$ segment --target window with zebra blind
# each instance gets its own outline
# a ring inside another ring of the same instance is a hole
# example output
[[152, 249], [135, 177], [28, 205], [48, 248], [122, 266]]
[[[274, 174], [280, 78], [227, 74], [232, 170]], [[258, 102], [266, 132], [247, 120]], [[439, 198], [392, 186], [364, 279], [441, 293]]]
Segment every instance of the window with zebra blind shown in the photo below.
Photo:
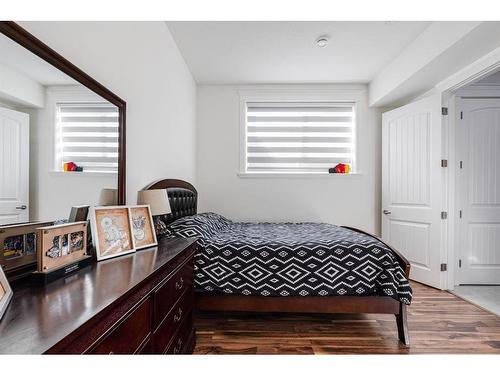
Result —
[[83, 167], [83, 172], [104, 173], [117, 173], [118, 165], [118, 108], [108, 103], [73, 103], [56, 103], [56, 170], [64, 171], [64, 163], [72, 162], [79, 166]]
[[349, 165], [351, 172], [355, 171], [355, 135], [356, 123], [354, 102], [297, 102], [269, 102], [247, 101], [246, 105], [245, 120], [244, 173], [275, 173], [294, 173], [327, 174], [329, 169], [340, 163]]

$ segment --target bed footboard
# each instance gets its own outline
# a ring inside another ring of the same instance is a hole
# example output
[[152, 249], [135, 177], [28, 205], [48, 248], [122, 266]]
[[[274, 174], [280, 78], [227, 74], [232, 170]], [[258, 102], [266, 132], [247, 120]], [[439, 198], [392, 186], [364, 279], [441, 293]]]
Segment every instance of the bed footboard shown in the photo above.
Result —
[[385, 242], [379, 237], [375, 235], [357, 228], [346, 226], [342, 226], [342, 227], [356, 232], [361, 233], [376, 239], [381, 242], [386, 246], [393, 252], [397, 259], [401, 267], [405, 272], [406, 278], [409, 278], [411, 265], [409, 261], [398, 251], [393, 247]]
[[398, 332], [398, 337], [399, 339], [404, 345], [409, 346], [410, 344], [409, 332], [408, 328], [407, 317], [407, 307], [404, 303], [399, 303], [399, 313], [395, 314]]
[[[398, 336], [400, 341], [405, 345], [409, 346], [410, 343], [408, 326], [407, 319], [407, 306], [400, 302], [399, 305], [399, 311], [395, 314], [398, 332]], [[404, 271], [407, 279], [409, 279], [411, 266], [409, 261], [398, 251], [393, 247], [385, 242], [379, 237], [372, 234], [364, 231], [358, 228], [351, 227], [347, 226], [342, 226], [342, 227], [367, 235], [380, 241], [392, 251], [396, 257], [401, 267]]]

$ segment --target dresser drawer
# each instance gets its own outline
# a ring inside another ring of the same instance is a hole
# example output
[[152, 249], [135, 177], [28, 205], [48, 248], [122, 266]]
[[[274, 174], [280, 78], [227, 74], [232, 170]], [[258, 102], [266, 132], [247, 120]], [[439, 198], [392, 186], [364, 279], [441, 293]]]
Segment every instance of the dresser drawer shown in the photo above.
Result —
[[181, 295], [188, 290], [192, 292], [193, 286], [193, 274], [194, 270], [193, 263], [192, 259], [184, 265], [164, 283], [160, 286], [154, 294], [154, 328], [156, 328], [165, 318]]
[[180, 328], [171, 342], [165, 354], [184, 354], [184, 349], [188, 343], [190, 339], [191, 334], [193, 330], [193, 318], [191, 313], [188, 317], [187, 315]]
[[109, 334], [96, 346], [88, 352], [94, 354], [131, 354], [135, 353], [148, 335], [151, 330], [151, 299], [149, 298], [137, 307], [127, 316], [123, 320], [117, 327], [113, 328]]
[[155, 332], [153, 342], [153, 352], [159, 354], [164, 353], [175, 332], [180, 328], [187, 316], [192, 314], [194, 296], [192, 291], [188, 289], [182, 296], [163, 321]]
[[152, 339], [149, 338], [142, 346], [136, 354], [151, 354], [152, 352]]

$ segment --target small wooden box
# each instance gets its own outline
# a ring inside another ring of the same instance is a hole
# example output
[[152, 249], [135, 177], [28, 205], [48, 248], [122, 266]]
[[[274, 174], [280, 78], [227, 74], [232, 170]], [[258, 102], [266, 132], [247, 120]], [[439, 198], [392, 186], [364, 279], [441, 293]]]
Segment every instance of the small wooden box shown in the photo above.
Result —
[[19, 224], [0, 226], [0, 265], [4, 270], [8, 279], [12, 281], [15, 279], [20, 278], [36, 270], [37, 256], [37, 228], [44, 226], [50, 225], [54, 222], [34, 222]]
[[86, 221], [81, 222], [71, 223], [38, 228], [38, 273], [48, 274], [58, 271], [57, 274], [61, 276], [70, 272], [75, 271], [82, 267], [72, 266], [79, 262], [91, 258], [87, 253], [87, 229], [88, 225]]

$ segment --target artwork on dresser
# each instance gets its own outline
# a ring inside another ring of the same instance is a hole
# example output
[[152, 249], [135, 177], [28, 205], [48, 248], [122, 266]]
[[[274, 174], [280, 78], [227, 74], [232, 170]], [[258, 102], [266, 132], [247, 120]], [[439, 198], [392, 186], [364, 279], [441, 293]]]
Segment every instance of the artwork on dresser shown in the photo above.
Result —
[[32, 222], [28, 223], [0, 226], [0, 265], [8, 275], [10, 270], [17, 269], [30, 265], [34, 268], [26, 271], [31, 273], [35, 267], [37, 259], [36, 257], [37, 247], [37, 228], [44, 226], [51, 225], [53, 222]]
[[149, 205], [139, 205], [135, 206], [131, 206], [129, 207], [132, 226], [132, 230], [134, 245], [135, 249], [140, 249], [152, 246], [157, 245], [157, 241], [156, 234], [154, 229], [153, 220], [151, 212]]
[[87, 236], [87, 227], [88, 225], [86, 221], [71, 223], [49, 226], [38, 228], [38, 272], [44, 273], [51, 272], [84, 259], [88, 257], [86, 240]]
[[0, 266], [0, 320], [1, 320], [5, 312], [12, 297], [13, 293], [4, 272]]
[[96, 207], [91, 209], [90, 217], [93, 242], [95, 247], [97, 260], [101, 260], [126, 254], [135, 251], [133, 241], [129, 208], [126, 206], [104, 206], [102, 207]]

